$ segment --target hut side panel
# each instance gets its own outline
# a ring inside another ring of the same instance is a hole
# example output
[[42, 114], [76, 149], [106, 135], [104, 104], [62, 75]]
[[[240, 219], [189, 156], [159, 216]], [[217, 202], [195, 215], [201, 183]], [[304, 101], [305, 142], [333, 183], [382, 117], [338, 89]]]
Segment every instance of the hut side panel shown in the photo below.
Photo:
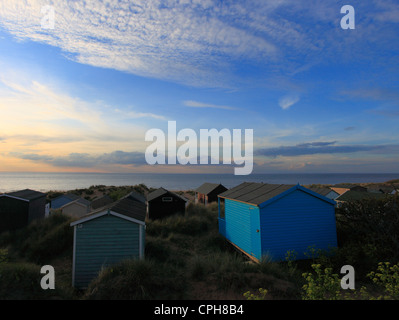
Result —
[[45, 217], [46, 198], [44, 197], [40, 197], [42, 198], [35, 199], [30, 201], [29, 206], [29, 216], [28, 220], [29, 223], [34, 220], [39, 219], [41, 219]]
[[335, 214], [334, 206], [301, 190], [297, 190], [261, 209], [260, 217], [262, 254], [268, 254], [273, 260], [284, 260], [289, 250], [294, 250], [297, 259], [307, 258], [304, 253], [308, 251], [310, 247], [321, 249], [328, 249], [337, 245]]
[[27, 225], [29, 221], [29, 202], [16, 199], [9, 197], [0, 197], [0, 233], [5, 231], [18, 229]]
[[185, 214], [185, 202], [179, 198], [167, 195], [150, 201], [148, 203], [148, 218], [152, 220], [165, 218], [172, 215], [177, 214]]
[[144, 232], [141, 232], [142, 239], [140, 239], [140, 225], [111, 215], [106, 215], [75, 226], [75, 256], [74, 285], [77, 287], [86, 287], [92, 279], [96, 277], [101, 268], [119, 262], [124, 259], [131, 258], [141, 258], [144, 236]]
[[256, 257], [260, 255], [260, 245], [259, 232], [256, 231], [259, 230], [259, 210], [256, 206], [228, 199], [225, 199], [225, 217], [223, 220], [225, 236], [227, 239], [246, 253], [252, 256]]

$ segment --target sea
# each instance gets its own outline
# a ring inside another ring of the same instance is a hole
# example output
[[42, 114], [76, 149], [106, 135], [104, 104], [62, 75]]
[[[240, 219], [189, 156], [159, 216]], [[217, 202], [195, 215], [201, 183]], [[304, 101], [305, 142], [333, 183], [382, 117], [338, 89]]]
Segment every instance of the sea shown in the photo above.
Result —
[[394, 173], [390, 174], [386, 173], [354, 173], [311, 173], [302, 174], [296, 173], [254, 174], [243, 176], [239, 176], [231, 174], [189, 174], [147, 173], [46, 173], [0, 172], [0, 192], [8, 192], [25, 189], [30, 189], [43, 192], [54, 191], [65, 191], [78, 189], [101, 185], [112, 186], [128, 186], [140, 184], [144, 184], [148, 187], [158, 188], [163, 187], [170, 190], [191, 190], [195, 189], [205, 182], [220, 183], [229, 188], [231, 188], [243, 182], [259, 182], [275, 184], [299, 184], [303, 185], [318, 184], [359, 183], [379, 183], [388, 181], [394, 179], [399, 179], [399, 173]]

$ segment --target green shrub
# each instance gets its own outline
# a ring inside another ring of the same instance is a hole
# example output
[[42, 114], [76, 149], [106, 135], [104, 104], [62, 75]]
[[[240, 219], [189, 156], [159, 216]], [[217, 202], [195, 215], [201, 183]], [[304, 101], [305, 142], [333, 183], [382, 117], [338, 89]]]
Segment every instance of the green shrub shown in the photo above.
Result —
[[268, 292], [266, 289], [260, 288], [258, 290], [259, 294], [254, 294], [249, 291], [246, 292], [242, 295], [248, 300], [266, 300], [266, 299]]
[[8, 262], [8, 250], [6, 249], [0, 249], [0, 264], [3, 264]]
[[321, 264], [313, 264], [312, 267], [315, 271], [315, 275], [312, 273], [304, 273], [303, 276], [307, 282], [303, 287], [303, 294], [302, 298], [305, 300], [337, 300], [340, 296], [340, 281], [337, 274], [333, 274], [331, 268], [326, 268], [323, 270]]
[[368, 276], [374, 283], [384, 288], [387, 294], [379, 297], [379, 299], [399, 299], [399, 264], [392, 265], [388, 262], [379, 262], [377, 270], [375, 273], [374, 271], [369, 273]]
[[383, 199], [367, 199], [360, 201], [346, 202], [336, 211], [337, 221], [337, 228], [338, 238], [340, 246], [349, 245], [354, 248], [360, 247], [365, 254], [375, 260], [379, 261], [391, 259], [399, 262], [399, 197], [394, 196]]

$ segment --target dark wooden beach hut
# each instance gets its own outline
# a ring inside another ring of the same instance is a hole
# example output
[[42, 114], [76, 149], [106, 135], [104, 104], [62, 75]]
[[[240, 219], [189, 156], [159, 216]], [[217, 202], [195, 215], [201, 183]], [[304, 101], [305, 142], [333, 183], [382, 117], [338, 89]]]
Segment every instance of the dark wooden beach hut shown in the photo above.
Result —
[[173, 192], [167, 190], [161, 187], [147, 195], [147, 218], [153, 220], [157, 219], [161, 219], [177, 213], [184, 214], [187, 200], [181, 196]]
[[305, 259], [309, 248], [325, 250], [337, 246], [337, 240], [335, 216], [335, 201], [321, 195], [299, 185], [281, 185], [245, 182], [219, 195], [219, 203], [224, 202], [224, 206], [219, 205], [219, 231], [228, 241], [255, 261], [259, 261], [263, 256], [267, 256], [274, 261], [283, 261], [289, 251], [295, 254], [296, 259]]
[[32, 220], [41, 219], [45, 217], [46, 197], [45, 193], [40, 192], [28, 189], [24, 189], [19, 191], [1, 194], [0, 197], [0, 233], [9, 230], [14, 230], [28, 225]]
[[195, 191], [195, 201], [196, 203], [207, 204], [218, 201], [218, 196], [219, 194], [228, 190], [226, 187], [221, 184], [213, 183], [205, 183], [198, 187]]

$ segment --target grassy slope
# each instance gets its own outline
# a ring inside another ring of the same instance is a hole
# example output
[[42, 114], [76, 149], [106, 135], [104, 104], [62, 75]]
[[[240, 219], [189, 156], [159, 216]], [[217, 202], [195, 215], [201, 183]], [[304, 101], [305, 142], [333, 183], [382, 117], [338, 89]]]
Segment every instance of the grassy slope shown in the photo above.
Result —
[[[301, 299], [301, 286], [305, 283], [301, 273], [309, 271], [311, 262], [323, 263], [334, 267], [334, 272], [338, 273], [341, 266], [349, 263], [354, 265], [359, 276], [359, 266], [367, 266], [363, 273], [368, 272], [381, 257], [381, 250], [371, 250], [371, 246], [374, 242], [365, 241], [365, 235], [370, 234], [365, 225], [361, 231], [365, 233], [359, 235], [361, 242], [357, 241], [352, 231], [346, 231], [347, 221], [341, 224], [337, 221], [338, 237], [345, 242], [333, 259], [322, 256], [316, 259], [294, 263], [273, 263], [265, 261], [259, 264], [253, 264], [244, 256], [232, 248], [217, 231], [217, 206], [213, 205], [207, 207], [190, 204], [185, 216], [174, 216], [161, 221], [147, 221], [146, 240], [146, 259], [142, 261], [127, 261], [102, 271], [85, 292], [78, 292], [71, 287], [73, 230], [69, 226], [70, 218], [59, 214], [39, 222], [34, 222], [29, 226], [16, 232], [7, 232], [0, 235], [0, 299], [243, 299], [243, 293], [247, 291], [256, 292], [261, 287], [268, 289], [267, 299]], [[56, 274], [56, 291], [42, 290], [39, 284], [42, 276], [39, 271], [44, 263], [54, 266]], [[100, 186], [103, 191], [93, 190], [93, 194], [112, 192], [117, 197], [122, 196], [132, 188], [124, 187], [118, 188]], [[384, 238], [382, 244], [389, 243], [390, 238]], [[145, 192], [149, 191], [145, 188], [140, 188]], [[391, 251], [385, 256], [392, 256]], [[374, 211], [374, 205], [369, 209]], [[85, 189], [82, 194], [87, 194]]]
[[[161, 221], [147, 221], [146, 240], [146, 259], [142, 261], [127, 261], [102, 271], [86, 291], [80, 292], [71, 288], [72, 256], [72, 228], [68, 226], [71, 221], [68, 217], [58, 214], [24, 228], [16, 232], [7, 232], [0, 235], [0, 248], [7, 249], [6, 262], [0, 262], [0, 299], [243, 299], [243, 292], [250, 290], [255, 291], [261, 286], [267, 286], [270, 293], [269, 298], [298, 298], [298, 287], [290, 280], [285, 268], [272, 263], [255, 264], [248, 262], [247, 258], [233, 249], [217, 232], [217, 205], [205, 207], [190, 204], [185, 216], [176, 215]], [[55, 268], [56, 290], [41, 290], [40, 285], [40, 267], [47, 263]]]

